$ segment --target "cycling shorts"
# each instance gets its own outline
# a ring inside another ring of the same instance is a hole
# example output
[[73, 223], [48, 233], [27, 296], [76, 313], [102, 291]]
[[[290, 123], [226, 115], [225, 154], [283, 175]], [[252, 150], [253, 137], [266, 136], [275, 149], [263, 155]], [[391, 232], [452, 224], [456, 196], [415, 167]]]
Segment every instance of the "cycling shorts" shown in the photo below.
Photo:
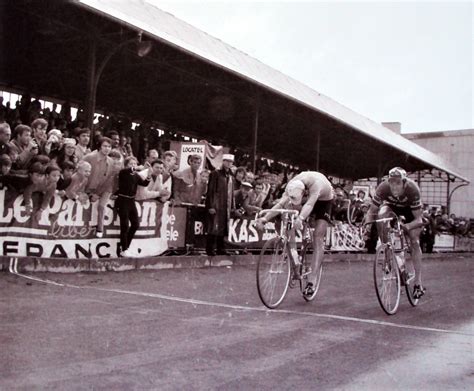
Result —
[[331, 223], [331, 213], [333, 200], [329, 200], [327, 201], [317, 201], [314, 206], [312, 211], [310, 214], [310, 218], [315, 219], [313, 220], [318, 220], [320, 219], [325, 220], [329, 223]]
[[404, 216], [406, 220], [405, 219], [405, 223], [409, 223], [414, 220], [414, 216], [412, 210], [409, 206], [405, 207], [398, 207], [393, 205], [387, 204], [384, 205], [388, 207], [388, 208], [392, 210], [397, 216]]

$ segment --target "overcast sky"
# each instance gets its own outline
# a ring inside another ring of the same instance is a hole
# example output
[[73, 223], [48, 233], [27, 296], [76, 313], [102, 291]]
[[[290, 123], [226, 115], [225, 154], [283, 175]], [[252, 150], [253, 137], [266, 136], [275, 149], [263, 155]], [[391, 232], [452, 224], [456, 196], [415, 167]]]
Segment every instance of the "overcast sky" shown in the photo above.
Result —
[[474, 128], [473, 100], [474, 28], [474, 8], [472, 2], [380, 1], [365, 2], [279, 1], [171, 1], [146, 0], [164, 10], [280, 71], [302, 82], [357, 112], [378, 122], [402, 122], [402, 132], [431, 131]]

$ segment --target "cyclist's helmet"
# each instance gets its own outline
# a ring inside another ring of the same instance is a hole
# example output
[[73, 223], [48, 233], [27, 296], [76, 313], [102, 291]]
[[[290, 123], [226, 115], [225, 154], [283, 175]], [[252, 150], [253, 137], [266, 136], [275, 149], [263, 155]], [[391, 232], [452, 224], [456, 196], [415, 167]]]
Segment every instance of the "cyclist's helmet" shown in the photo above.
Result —
[[305, 187], [304, 183], [300, 180], [295, 179], [297, 180], [292, 180], [287, 184], [286, 189], [285, 188], [286, 193], [290, 199], [290, 201], [293, 205], [297, 205], [301, 204]]
[[406, 172], [403, 168], [399, 167], [393, 167], [389, 172], [388, 178], [389, 180], [392, 178], [400, 179], [404, 181], [405, 181], [407, 177], [407, 173]]

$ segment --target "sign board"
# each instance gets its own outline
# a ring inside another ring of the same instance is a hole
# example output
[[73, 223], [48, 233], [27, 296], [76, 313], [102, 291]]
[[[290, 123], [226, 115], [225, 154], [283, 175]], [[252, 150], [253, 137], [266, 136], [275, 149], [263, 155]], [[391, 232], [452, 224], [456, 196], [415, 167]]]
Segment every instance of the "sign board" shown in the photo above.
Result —
[[206, 152], [206, 145], [203, 143], [181, 143], [179, 153], [179, 171], [190, 167], [187, 161], [189, 156], [195, 154], [199, 155], [202, 159], [201, 166], [199, 170], [200, 172], [204, 168]]

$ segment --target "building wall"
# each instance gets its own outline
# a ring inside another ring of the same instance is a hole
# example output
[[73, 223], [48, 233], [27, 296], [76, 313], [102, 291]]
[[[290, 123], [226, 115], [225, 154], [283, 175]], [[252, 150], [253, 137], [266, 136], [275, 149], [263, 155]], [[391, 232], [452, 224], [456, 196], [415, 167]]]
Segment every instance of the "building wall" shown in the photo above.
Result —
[[[474, 129], [465, 130], [451, 131], [429, 133], [410, 133], [402, 134], [403, 136], [438, 155], [450, 163], [457, 168], [459, 173], [465, 177], [470, 181], [470, 185], [461, 187], [454, 192], [451, 199], [450, 209], [450, 213], [454, 213], [459, 216], [474, 218]], [[431, 197], [430, 193], [447, 194], [447, 185], [446, 183], [438, 185], [434, 184], [427, 192], [426, 196]], [[449, 187], [450, 191], [460, 183], [458, 182], [450, 182]], [[429, 199], [427, 203], [431, 203]]]

